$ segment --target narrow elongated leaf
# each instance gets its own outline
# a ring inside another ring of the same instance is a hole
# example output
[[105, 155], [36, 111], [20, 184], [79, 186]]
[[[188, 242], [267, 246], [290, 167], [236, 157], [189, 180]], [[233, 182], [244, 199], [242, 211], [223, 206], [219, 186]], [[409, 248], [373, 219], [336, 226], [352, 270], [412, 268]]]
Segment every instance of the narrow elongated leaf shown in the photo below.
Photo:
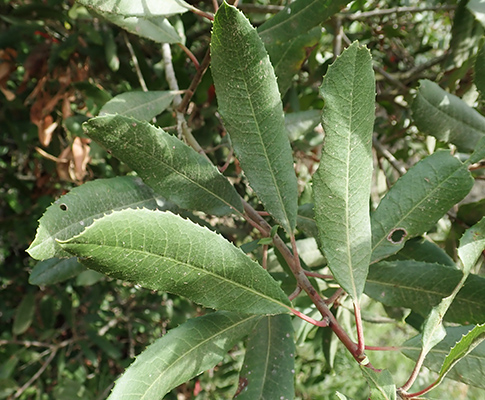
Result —
[[160, 16], [167, 17], [176, 14], [184, 13], [189, 10], [194, 10], [195, 8], [182, 0], [164, 0], [162, 1], [154, 0], [134, 1], [128, 0], [78, 0], [79, 3], [98, 12], [117, 14], [126, 17], [147, 17], [145, 16], [156, 17]]
[[287, 232], [291, 232], [296, 225], [297, 203], [297, 184], [293, 164], [293, 160], [287, 132], [285, 128], [282, 106], [274, 72], [265, 49], [256, 31], [242, 13], [225, 2], [219, 9], [215, 17], [211, 45], [212, 72], [220, 112], [237, 156], [251, 186], [267, 210]]
[[[483, 371], [485, 368], [485, 343], [481, 342], [467, 354], [467, 350], [475, 344], [475, 335], [480, 339], [484, 328], [480, 326], [478, 331], [471, 333], [475, 328], [474, 326], [461, 326], [457, 327], [446, 327], [447, 336], [432, 349], [428, 354], [424, 362], [425, 366], [433, 371], [440, 373], [440, 371], [447, 372], [445, 377], [477, 387], [485, 388], [485, 382], [483, 378]], [[416, 360], [420, 351], [421, 335], [418, 335], [405, 342], [402, 346], [402, 353], [411, 359]], [[469, 332], [471, 336], [467, 338], [465, 337]], [[465, 340], [462, 344], [458, 345], [461, 340]], [[453, 362], [460, 359], [456, 364]], [[456, 345], [457, 349], [453, 350]], [[448, 367], [452, 367], [451, 371]]]
[[463, 270], [465, 274], [468, 274], [474, 266], [480, 256], [485, 249], [485, 216], [477, 224], [466, 230], [466, 231], [460, 241], [460, 244], [457, 252], [463, 264]]
[[368, 383], [371, 390], [371, 396], [372, 400], [396, 400], [396, 387], [393, 381], [392, 376], [388, 370], [383, 370], [378, 372], [364, 366], [360, 366], [362, 372], [364, 376]]
[[28, 330], [32, 323], [34, 315], [35, 309], [35, 297], [34, 293], [27, 293], [22, 299], [17, 308], [15, 314], [12, 329], [12, 333], [15, 335], [20, 335], [24, 333]]
[[423, 238], [414, 238], [406, 242], [403, 248], [393, 256], [386, 259], [386, 261], [403, 260], [410, 260], [421, 261], [429, 263], [436, 263], [453, 267], [454, 268], [458, 268], [453, 260], [444, 250], [434, 243]]
[[158, 16], [152, 17], [148, 15], [144, 17], [137, 17], [133, 16], [129, 17], [122, 15], [98, 11], [98, 14], [102, 16], [109, 21], [117, 25], [131, 33], [154, 41], [158, 43], [181, 43], [183, 40], [175, 29], [165, 17]]
[[458, 97], [443, 90], [437, 84], [427, 80], [421, 80], [417, 95], [412, 105], [413, 117], [418, 129], [422, 132], [435, 137], [441, 141], [453, 143], [461, 151], [467, 152], [472, 151], [478, 142], [485, 134], [485, 118]]
[[[485, 98], [485, 42], [483, 42], [478, 52], [475, 63], [474, 74], [474, 82], [477, 88], [480, 93], [482, 98]], [[485, 12], [484, 15], [485, 17]]]
[[476, 326], [459, 340], [446, 357], [439, 373], [438, 383], [441, 382], [451, 369], [461, 360], [465, 357], [477, 347], [485, 338], [485, 324], [483, 325], [478, 325]]
[[281, 11], [258, 28], [258, 32], [268, 52], [278, 80], [279, 89], [282, 97], [290, 86], [293, 76], [297, 73], [308, 56], [311, 49], [317, 44], [321, 34], [320, 24], [328, 19], [347, 4], [347, 0], [330, 1], [326, 0], [298, 0], [290, 3]]
[[49, 285], [58, 283], [76, 276], [81, 272], [85, 270], [85, 267], [79, 263], [75, 257], [72, 257], [68, 259], [53, 258], [37, 263], [33, 269], [29, 278], [29, 283], [35, 285]]
[[335, 1], [325, 0], [298, 0], [292, 2], [285, 8], [263, 24], [258, 29], [259, 34], [265, 44], [268, 45], [291, 41], [296, 36], [302, 35], [314, 27], [319, 25], [336, 13], [349, 2], [346, 0], [339, 0]]
[[127, 208], [139, 208], [143, 207], [154, 209], [158, 207], [156, 194], [138, 178], [132, 177], [118, 177], [110, 179], [102, 179], [86, 183], [72, 190], [66, 195], [61, 197], [48, 208], [40, 220], [35, 239], [26, 251], [35, 259], [44, 260], [54, 257], [72, 257], [57, 244], [56, 239], [64, 240], [73, 237], [81, 232], [96, 219], [111, 211]]
[[240, 386], [244, 386], [237, 396], [237, 400], [261, 400], [284, 399], [290, 400], [294, 398], [294, 359], [296, 351], [293, 336], [293, 327], [289, 315], [266, 316], [260, 320], [249, 337], [246, 349], [246, 353], [239, 379]]
[[122, 115], [140, 120], [149, 121], [170, 106], [171, 103], [177, 92], [167, 91], [150, 91], [148, 92], [126, 92], [114, 97], [104, 105], [100, 111], [100, 116], [107, 114], [117, 114]]
[[138, 356], [135, 361], [125, 372], [117, 382], [108, 400], [156, 400], [161, 399], [172, 389], [211, 368], [221, 361], [226, 353], [240, 340], [246, 336], [261, 317], [221, 311], [190, 320], [178, 327], [169, 331], [165, 336], [157, 340]]
[[166, 291], [187, 297], [195, 302], [211, 308], [247, 313], [270, 314], [286, 313], [290, 302], [275, 280], [258, 264], [250, 259], [240, 250], [217, 234], [169, 212], [129, 209], [115, 212], [96, 221], [78, 236], [60, 243], [63, 249], [79, 257], [81, 262], [89, 268], [113, 277], [133, 282], [148, 289]]
[[325, 132], [325, 142], [319, 167], [314, 176], [313, 185], [315, 205], [315, 216], [323, 251], [328, 261], [328, 265], [337, 281], [349, 294], [354, 300], [358, 300], [363, 290], [368, 269], [371, 252], [371, 242], [369, 204], [372, 170], [372, 157], [371, 146], [375, 109], [375, 84], [370, 53], [367, 49], [355, 43], [346, 49], [329, 69], [321, 86], [321, 94], [325, 103], [323, 111], [322, 122]]
[[204, 157], [178, 139], [144, 121], [139, 121], [119, 115], [94, 118], [84, 124], [87, 134], [136, 171], [141, 178], [158, 193], [183, 208], [205, 212], [209, 214], [220, 215], [228, 214], [234, 211], [242, 211], [242, 206], [240, 198], [235, 189], [224, 176], [220, 174], [216, 167]]
[[[370, 267], [365, 290], [366, 294], [378, 301], [388, 306], [409, 308], [423, 316], [427, 316], [433, 307], [440, 303], [443, 298], [450, 295], [463, 276], [462, 271], [452, 267], [409, 260], [388, 262], [381, 262]], [[485, 321], [485, 278], [470, 273], [464, 286], [458, 293], [445, 316], [446, 321], [464, 324], [479, 323]]]
[[403, 247], [406, 240], [422, 234], [432, 227], [452, 206], [464, 198], [472, 188], [474, 181], [465, 165], [446, 151], [440, 151], [422, 160], [411, 168], [398, 180], [381, 201], [371, 218], [373, 251], [372, 256], [372, 263], [397, 252]]

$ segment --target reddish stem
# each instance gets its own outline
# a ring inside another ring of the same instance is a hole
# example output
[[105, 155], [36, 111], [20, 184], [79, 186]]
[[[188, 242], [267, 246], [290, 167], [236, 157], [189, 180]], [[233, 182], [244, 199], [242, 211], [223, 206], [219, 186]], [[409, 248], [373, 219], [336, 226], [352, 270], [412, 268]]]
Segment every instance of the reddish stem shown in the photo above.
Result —
[[197, 59], [193, 53], [187, 47], [181, 43], [177, 43], [178, 46], [185, 52], [192, 62], [197, 70], [201, 69], [200, 68], [200, 65]]
[[329, 322], [328, 317], [324, 317], [322, 321], [317, 321], [314, 319], [294, 309], [291, 309], [292, 313], [302, 319], [316, 326], [321, 327], [327, 327], [329, 326]]

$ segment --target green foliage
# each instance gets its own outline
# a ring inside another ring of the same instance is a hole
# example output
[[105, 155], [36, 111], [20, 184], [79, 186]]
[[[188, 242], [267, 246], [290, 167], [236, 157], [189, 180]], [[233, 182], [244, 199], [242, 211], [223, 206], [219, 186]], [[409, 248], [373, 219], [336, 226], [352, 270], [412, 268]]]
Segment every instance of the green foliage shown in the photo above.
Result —
[[[483, 165], [485, 156], [483, 8], [477, 0], [435, 6], [418, 2], [296, 0], [283, 7], [269, 0], [239, 2], [239, 10], [223, 1], [214, 9], [215, 2], [79, 0], [75, 2], [0, 2], [0, 130], [1, 180], [0, 250], [2, 297], [0, 341], [0, 398], [13, 399], [249, 399], [409, 399], [417, 397], [454, 398], [464, 389], [470, 399], [483, 398], [485, 282], [481, 269], [484, 251]], [[390, 345], [405, 355], [384, 352]], [[438, 373], [430, 376], [422, 366]]]

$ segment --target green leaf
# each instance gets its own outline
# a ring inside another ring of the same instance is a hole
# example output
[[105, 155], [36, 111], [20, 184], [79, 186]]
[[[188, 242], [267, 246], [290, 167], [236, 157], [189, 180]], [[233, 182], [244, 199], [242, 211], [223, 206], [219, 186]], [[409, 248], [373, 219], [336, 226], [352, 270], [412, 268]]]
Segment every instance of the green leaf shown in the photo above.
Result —
[[155, 195], [149, 187], [143, 184], [139, 178], [131, 177], [118, 177], [111, 179], [102, 179], [86, 183], [72, 190], [66, 195], [61, 197], [48, 208], [40, 220], [35, 239], [26, 251], [36, 260], [44, 260], [54, 257], [72, 257], [56, 243], [56, 239], [63, 240], [73, 237], [81, 232], [96, 219], [113, 210], [144, 207], [153, 209], [157, 208], [157, 200]]
[[466, 164], [468, 165], [480, 162], [481, 160], [485, 159], [485, 136], [483, 136], [478, 142], [473, 152], [467, 160], [466, 159]]
[[225, 177], [204, 157], [178, 139], [144, 121], [139, 121], [119, 115], [93, 118], [84, 125], [86, 133], [118, 158], [129, 166], [150, 186], [157, 192], [180, 207], [216, 215], [224, 215], [236, 211], [242, 212], [242, 205], [238, 193]]
[[371, 396], [372, 400], [396, 400], [396, 387], [393, 381], [392, 376], [388, 370], [383, 370], [378, 372], [364, 366], [360, 366], [361, 371], [368, 383], [370, 387], [371, 391]]
[[[452, 267], [409, 260], [382, 262], [372, 265], [369, 270], [368, 278], [365, 289], [365, 293], [376, 300], [388, 306], [409, 308], [423, 316], [428, 315], [434, 305], [440, 304], [441, 299], [450, 295], [463, 276], [462, 271]], [[485, 278], [470, 273], [465, 285], [458, 293], [445, 316], [446, 321], [464, 324], [479, 323], [485, 321]]]
[[12, 330], [13, 335], [20, 335], [24, 333], [28, 330], [32, 323], [34, 315], [35, 309], [35, 293], [27, 293], [22, 299], [15, 312]]
[[[485, 98], [485, 41], [483, 41], [476, 58], [474, 70], [474, 82], [477, 88], [481, 95], [482, 99]], [[484, 20], [485, 18], [485, 12], [484, 14]]]
[[461, 360], [465, 357], [477, 347], [485, 338], [485, 324], [481, 325], [477, 325], [459, 340], [446, 357], [440, 370], [438, 379], [438, 383], [440, 383], [452, 368]]
[[297, 224], [298, 228], [303, 232], [304, 232], [306, 236], [311, 237], [318, 238], [318, 230], [315, 221], [314, 204], [308, 203], [298, 207]]
[[287, 232], [292, 232], [296, 224], [297, 204], [297, 184], [290, 144], [285, 126], [282, 106], [274, 72], [265, 49], [256, 31], [245, 17], [235, 8], [224, 3], [219, 9], [215, 17], [211, 45], [212, 73], [220, 112], [243, 170], [251, 186], [267, 210]]
[[410, 260], [421, 261], [431, 263], [436, 263], [457, 268], [455, 263], [451, 257], [440, 247], [434, 243], [424, 238], [419, 238], [419, 237], [407, 241], [401, 250], [393, 256], [386, 258], [386, 261], [403, 260]]
[[475, 17], [482, 25], [485, 29], [485, 4], [483, 1], [479, 0], [469, 0], [471, 1], [467, 2], [467, 7], [472, 13]]
[[281, 11], [262, 25], [258, 30], [260, 36], [264, 43], [269, 46], [292, 41], [295, 37], [306, 33], [311, 29], [328, 19], [334, 14], [340, 11], [348, 2], [347, 0], [338, 0], [334, 1], [324, 0], [298, 0], [291, 3]]
[[33, 285], [50, 285], [65, 281], [66, 280], [76, 276], [81, 272], [85, 270], [85, 267], [79, 263], [75, 257], [72, 257], [68, 259], [53, 258], [37, 263], [33, 269], [29, 278], [29, 283]]
[[106, 13], [117, 14], [126, 17], [144, 17], [148, 16], [153, 17], [166, 17], [177, 14], [183, 13], [189, 10], [194, 10], [196, 9], [182, 0], [165, 0], [161, 1], [155, 0], [133, 1], [129, 0], [76, 0], [81, 4], [99, 13]]
[[134, 17], [136, 16], [126, 17], [123, 15], [98, 11], [98, 14], [110, 22], [117, 25], [129, 32], [138, 36], [152, 40], [158, 43], [180, 43], [184, 40], [179, 35], [175, 29], [165, 17], [161, 16], [156, 16], [152, 17], [148, 15], [141, 17]]
[[412, 105], [413, 117], [418, 129], [422, 132], [435, 137], [441, 141], [453, 143], [460, 151], [467, 152], [474, 150], [477, 143], [485, 134], [485, 118], [459, 98], [441, 89], [437, 84], [427, 80], [420, 80], [420, 85], [415, 99]]
[[347, 4], [347, 0], [330, 1], [326, 0], [298, 0], [292, 2], [286, 7], [259, 27], [258, 32], [266, 48], [278, 79], [278, 84], [281, 95], [283, 96], [291, 84], [293, 77], [301, 68], [314, 46], [318, 44], [322, 34], [320, 24], [328, 19]]
[[468, 274], [475, 265], [485, 248], [485, 216], [477, 224], [466, 230], [466, 231], [460, 240], [460, 244], [457, 251], [458, 255], [462, 262], [464, 274]]
[[252, 400], [259, 399], [263, 400], [282, 399], [290, 400], [294, 398], [295, 391], [294, 386], [294, 359], [296, 352], [293, 336], [293, 327], [289, 315], [280, 315], [276, 316], [265, 317], [260, 320], [249, 337], [246, 349], [246, 353], [239, 379], [240, 386], [245, 386], [237, 396], [237, 400]]
[[[454, 380], [485, 389], [485, 382], [483, 378], [483, 371], [485, 368], [485, 343], [478, 344], [472, 351], [462, 358], [461, 357], [467, 350], [468, 344], [474, 345], [474, 336], [480, 337], [482, 334], [482, 326], [460, 345], [456, 344], [461, 340], [470, 332], [475, 328], [472, 326], [460, 326], [456, 327], [446, 327], [447, 336], [430, 351], [424, 361], [424, 365], [428, 368], [438, 373], [441, 371], [446, 372], [446, 377]], [[402, 353], [411, 359], [416, 360], [420, 351], [421, 335], [417, 335], [404, 343], [401, 348]], [[454, 361], [460, 358], [459, 362], [455, 365]], [[452, 350], [454, 346], [458, 346], [456, 350]], [[447, 367], [452, 366], [451, 370]]]
[[320, 123], [321, 119], [321, 111], [317, 110], [307, 110], [304, 111], [289, 113], [285, 115], [285, 124], [286, 128], [289, 133], [290, 141], [294, 141], [302, 137], [306, 134], [310, 132]]
[[455, 204], [464, 198], [472, 188], [474, 181], [465, 164], [463, 164], [447, 151], [439, 151], [420, 161], [398, 180], [381, 201], [375, 212], [371, 216], [373, 250], [372, 257], [372, 263], [395, 253], [403, 247], [406, 240], [422, 234], [428, 230]]
[[248, 258], [243, 252], [217, 234], [169, 212], [152, 211], [144, 209], [134, 210], [129, 209], [115, 212], [96, 221], [78, 236], [60, 243], [63, 249], [79, 257], [81, 262], [89, 268], [113, 277], [133, 282], [148, 289], [165, 291], [184, 296], [206, 307], [246, 313], [275, 314], [288, 312], [289, 301], [275, 280], [257, 263]]
[[149, 121], [156, 116], [169, 107], [177, 92], [167, 91], [151, 91], [147, 92], [126, 92], [114, 97], [104, 105], [100, 111], [100, 116], [107, 114], [118, 114], [140, 120]]
[[108, 400], [156, 400], [161, 399], [174, 388], [218, 364], [233, 346], [250, 332], [254, 325], [261, 317], [228, 312], [217, 312], [200, 317], [192, 319], [172, 330], [152, 344], [138, 356], [117, 382]]
[[375, 108], [375, 83], [370, 53], [365, 47], [361, 47], [355, 42], [330, 66], [321, 86], [321, 94], [324, 100], [322, 122], [325, 132], [325, 140], [320, 165], [314, 176], [313, 185], [316, 221], [322, 248], [335, 279], [354, 300], [358, 300], [362, 294], [368, 269], [371, 252], [371, 242], [369, 205], [372, 171], [372, 154], [371, 147]]

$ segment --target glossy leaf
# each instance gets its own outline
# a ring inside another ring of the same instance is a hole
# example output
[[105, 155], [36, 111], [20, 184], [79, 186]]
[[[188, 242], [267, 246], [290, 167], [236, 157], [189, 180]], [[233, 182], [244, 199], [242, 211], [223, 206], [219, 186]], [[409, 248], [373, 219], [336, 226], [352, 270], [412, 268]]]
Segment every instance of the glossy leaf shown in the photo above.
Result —
[[177, 14], [183, 13], [194, 8], [183, 0], [165, 0], [161, 1], [155, 0], [133, 1], [129, 0], [78, 0], [79, 3], [97, 12], [116, 14], [126, 17], [144, 17], [148, 15], [152, 17], [166, 17]]
[[297, 204], [297, 184], [290, 144], [285, 126], [282, 106], [274, 72], [265, 49], [256, 31], [242, 13], [235, 8], [224, 3], [219, 9], [215, 17], [211, 45], [212, 73], [220, 112], [238, 158], [251, 186], [267, 210], [287, 232], [292, 232], [296, 224]]
[[[365, 293], [376, 300], [388, 306], [409, 308], [423, 316], [427, 316], [433, 307], [440, 303], [443, 298], [449, 296], [464, 274], [458, 269], [446, 266], [409, 260], [389, 262], [381, 262], [370, 267]], [[485, 319], [485, 278], [470, 273], [465, 285], [458, 293], [445, 316], [445, 321], [454, 322], [463, 324], [480, 323]]]
[[325, 132], [325, 140], [319, 168], [314, 175], [313, 182], [315, 216], [322, 248], [335, 279], [354, 300], [358, 300], [362, 294], [368, 269], [371, 252], [371, 238], [369, 205], [372, 171], [372, 154], [371, 147], [375, 108], [375, 84], [370, 53], [367, 49], [355, 43], [344, 51], [329, 69], [322, 83], [321, 92], [324, 102], [322, 122]]
[[393, 381], [392, 376], [388, 370], [383, 370], [378, 372], [364, 366], [360, 366], [362, 372], [365, 378], [369, 385], [371, 392], [371, 396], [372, 400], [396, 400], [396, 387]]
[[234, 345], [248, 334], [261, 317], [228, 312], [216, 312], [201, 317], [192, 319], [176, 328], [172, 329], [164, 336], [153, 343], [136, 358], [117, 382], [108, 400], [153, 400], [162, 399], [170, 390], [213, 367], [222, 360], [224, 356]]
[[61, 249], [55, 240], [65, 240], [78, 234], [91, 224], [95, 218], [99, 218], [113, 210], [128, 208], [139, 208], [143, 207], [154, 209], [158, 207], [156, 196], [150, 188], [142, 183], [139, 178], [131, 177], [118, 177], [111, 179], [102, 179], [86, 183], [72, 190], [67, 194], [61, 197], [48, 208], [40, 220], [35, 239], [26, 251], [35, 259], [44, 260], [54, 257], [71, 257], [71, 255]]
[[240, 386], [244, 385], [237, 396], [237, 400], [250, 400], [259, 399], [263, 400], [282, 399], [290, 400], [294, 398], [294, 359], [296, 352], [293, 336], [293, 327], [289, 315], [266, 316], [260, 320], [249, 337], [246, 348], [246, 353], [239, 379]]
[[418, 129], [422, 132], [435, 137], [441, 141], [452, 143], [461, 151], [467, 152], [472, 151], [478, 142], [485, 134], [485, 118], [459, 98], [441, 89], [437, 84], [427, 80], [421, 80], [419, 88], [415, 99], [412, 105], [413, 117]]
[[169, 212], [152, 211], [144, 209], [134, 210], [129, 209], [115, 212], [96, 221], [78, 236], [60, 243], [63, 249], [79, 257], [81, 262], [89, 268], [113, 277], [133, 282], [148, 289], [165, 291], [184, 296], [206, 307], [246, 313], [275, 314], [288, 312], [289, 301], [275, 280], [258, 264], [250, 259], [240, 250], [217, 234]]
[[175, 29], [165, 17], [161, 16], [149, 17], [150, 16], [140, 17], [130, 16], [129, 18], [122, 15], [98, 11], [98, 13], [110, 22], [115, 24], [129, 32], [138, 36], [152, 40], [158, 43], [182, 43], [183, 40]]
[[485, 3], [482, 2], [484, 1], [476, 0], [469, 0], [471, 1], [467, 2], [467, 7], [472, 13], [475, 17], [482, 25], [485, 29]]
[[53, 258], [42, 261], [36, 264], [31, 273], [29, 279], [29, 283], [33, 285], [50, 285], [65, 281], [76, 276], [81, 272], [85, 270], [85, 267], [79, 263], [75, 257], [65, 259]]
[[114, 97], [104, 105], [100, 111], [100, 116], [107, 114], [117, 114], [134, 118], [140, 120], [149, 121], [156, 116], [169, 107], [177, 92], [165, 91], [150, 91], [148, 92], [126, 92]]
[[403, 260], [410, 260], [421, 261], [429, 263], [436, 263], [457, 268], [455, 263], [451, 257], [440, 247], [433, 242], [423, 238], [418, 237], [407, 241], [401, 250], [393, 256], [386, 258], [386, 261]]
[[438, 382], [441, 382], [451, 369], [461, 360], [465, 357], [477, 347], [485, 338], [485, 325], [477, 325], [470, 331], [460, 339], [450, 351], [446, 357], [439, 373]]
[[457, 251], [460, 258], [463, 264], [463, 270], [465, 274], [468, 274], [475, 265], [477, 261], [485, 249], [485, 216], [477, 224], [466, 230], [460, 241], [460, 244]]
[[225, 177], [203, 156], [175, 137], [144, 121], [140, 121], [119, 115], [93, 118], [84, 124], [87, 134], [119, 159], [136, 171], [146, 184], [152, 187], [155, 191], [182, 208], [201, 211], [209, 214], [220, 215], [228, 214], [236, 210], [242, 212], [242, 205], [238, 193]]
[[446, 151], [439, 151], [420, 161], [398, 180], [381, 201], [371, 218], [373, 251], [372, 256], [372, 262], [377, 261], [395, 253], [403, 247], [406, 240], [422, 234], [432, 227], [452, 206], [464, 198], [472, 188], [474, 182], [466, 166]]
[[[448, 370], [446, 377], [461, 382], [474, 386], [480, 387], [485, 389], [485, 382], [483, 378], [483, 371], [485, 368], [485, 342], [481, 343], [455, 365], [453, 365], [451, 370], [448, 369], [448, 362], [454, 360], [456, 354], [459, 358], [462, 351], [468, 346], [465, 342], [452, 353], [452, 348], [466, 335], [475, 328], [472, 326], [460, 326], [456, 327], [446, 327], [447, 336], [428, 353], [424, 363], [426, 367], [438, 373], [445, 367], [443, 371]], [[420, 351], [421, 334], [403, 343], [401, 352], [411, 359], [416, 360]], [[470, 339], [475, 334], [472, 333]]]

